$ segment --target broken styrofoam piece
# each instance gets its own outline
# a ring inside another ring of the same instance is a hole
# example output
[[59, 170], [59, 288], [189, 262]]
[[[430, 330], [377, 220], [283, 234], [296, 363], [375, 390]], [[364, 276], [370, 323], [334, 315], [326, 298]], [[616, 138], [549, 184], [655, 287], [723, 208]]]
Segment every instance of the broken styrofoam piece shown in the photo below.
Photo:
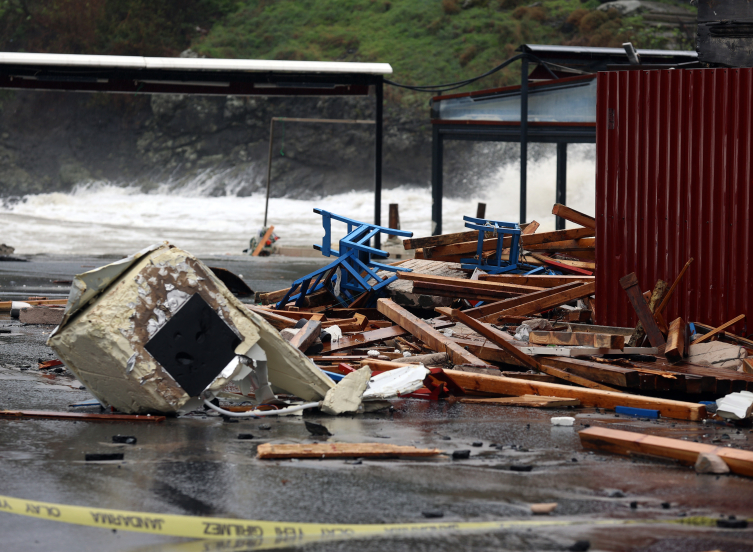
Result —
[[710, 453], [700, 453], [698, 456], [694, 466], [696, 473], [703, 474], [728, 474], [730, 471], [729, 467], [723, 459], [717, 455]]
[[334, 385], [302, 352], [292, 346], [263, 318], [247, 309], [204, 264], [191, 254], [165, 244], [145, 249], [131, 257], [75, 277], [62, 323], [51, 335], [48, 342], [65, 364], [101, 403], [127, 413], [177, 413], [191, 399], [206, 391], [218, 391], [243, 370], [237, 356], [247, 356], [257, 343], [266, 355], [269, 383], [306, 401], [320, 401]]
[[736, 420], [740, 420], [751, 417], [753, 410], [753, 393], [746, 391], [741, 391], [729, 394], [716, 401], [717, 407], [716, 414], [723, 418]]
[[15, 301], [11, 301], [11, 307], [10, 314], [12, 318], [17, 319], [19, 318], [21, 309], [30, 308], [31, 304], [25, 302]]
[[410, 393], [423, 387], [423, 382], [427, 375], [431, 372], [422, 365], [410, 365], [383, 372], [373, 377], [369, 381], [368, 387], [363, 396], [363, 401], [372, 400], [396, 398], [398, 395]]
[[564, 417], [552, 417], [551, 420], [552, 425], [557, 426], [564, 426], [566, 427], [573, 426], [575, 421], [575, 417], [562, 416]]
[[377, 358], [380, 354], [378, 351], [374, 350], [368, 350], [366, 355], [372, 358]]
[[331, 342], [334, 343], [339, 342], [343, 335], [340, 327], [336, 325], [333, 325], [329, 327], [322, 330], [324, 333], [328, 333], [331, 337]]
[[371, 376], [371, 370], [367, 365], [357, 370], [346, 375], [334, 388], [329, 390], [321, 404], [320, 410], [326, 414], [335, 415], [357, 412], [362, 402], [362, 397], [369, 384]]
[[742, 366], [742, 359], [747, 358], [747, 352], [745, 348], [740, 346], [720, 341], [714, 341], [695, 344], [689, 346], [687, 361], [694, 364], [737, 370]]
[[451, 329], [447, 329], [442, 332], [445, 337], [451, 337], [453, 336], [453, 332]]

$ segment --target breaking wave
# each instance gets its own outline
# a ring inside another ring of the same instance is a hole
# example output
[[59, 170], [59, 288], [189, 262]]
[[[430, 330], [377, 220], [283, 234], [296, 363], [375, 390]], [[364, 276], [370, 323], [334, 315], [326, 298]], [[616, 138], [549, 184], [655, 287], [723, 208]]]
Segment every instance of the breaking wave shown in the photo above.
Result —
[[[224, 171], [207, 171], [188, 183], [167, 182], [147, 193], [138, 186], [122, 186], [107, 182], [93, 182], [79, 185], [71, 193], [48, 193], [33, 195], [0, 206], [1, 242], [15, 247], [17, 254], [127, 254], [153, 243], [168, 241], [199, 255], [238, 254], [247, 247], [250, 236], [262, 225], [264, 214], [264, 196], [262, 192], [240, 198], [237, 193], [244, 183], [240, 175]], [[269, 222], [281, 238], [280, 245], [309, 247], [322, 239], [321, 218], [312, 211], [315, 206], [359, 220], [373, 221], [373, 192], [353, 191], [312, 200], [272, 198], [269, 205]], [[443, 199], [444, 233], [463, 231], [463, 215], [475, 216], [477, 201], [487, 203], [486, 217], [497, 220], [518, 221], [519, 171], [517, 162], [501, 166], [492, 177], [476, 186], [476, 192], [464, 197]], [[399, 203], [402, 229], [412, 231], [415, 236], [428, 236], [431, 230], [431, 193], [428, 187], [403, 186], [382, 191], [382, 218], [386, 224], [389, 203]], [[536, 219], [541, 225], [540, 231], [553, 230], [555, 222], [551, 209], [555, 199], [556, 157], [550, 156], [528, 165], [528, 219]], [[593, 145], [570, 146], [568, 158], [568, 204], [578, 210], [593, 214], [595, 173]]]

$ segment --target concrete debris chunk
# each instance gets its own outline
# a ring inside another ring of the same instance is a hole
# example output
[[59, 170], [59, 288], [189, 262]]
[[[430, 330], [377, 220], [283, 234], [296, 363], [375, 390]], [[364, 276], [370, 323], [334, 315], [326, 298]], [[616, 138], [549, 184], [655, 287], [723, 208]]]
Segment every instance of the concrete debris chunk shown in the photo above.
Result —
[[741, 346], [718, 341], [690, 345], [688, 355], [687, 362], [695, 364], [710, 366], [734, 370], [739, 370], [742, 365], [742, 359], [747, 357], [747, 350]]
[[124, 413], [172, 413], [197, 407], [201, 393], [213, 394], [231, 381], [236, 381], [246, 394], [250, 387], [261, 389], [265, 399], [275, 396], [268, 391], [268, 384], [308, 401], [320, 401], [335, 384], [298, 350], [293, 347], [263, 318], [245, 307], [209, 269], [193, 255], [168, 244], [148, 248], [110, 265], [76, 276], [62, 322], [47, 342], [71, 371], [105, 407], [111, 406]]
[[728, 474], [730, 471], [729, 467], [724, 460], [715, 454], [707, 453], [700, 453], [695, 463], [694, 468], [697, 474]]
[[347, 413], [353, 413], [358, 411], [362, 401], [362, 397], [368, 385], [372, 373], [370, 368], [367, 366], [346, 375], [334, 388], [328, 391], [320, 407], [321, 411], [327, 414], [336, 415]]

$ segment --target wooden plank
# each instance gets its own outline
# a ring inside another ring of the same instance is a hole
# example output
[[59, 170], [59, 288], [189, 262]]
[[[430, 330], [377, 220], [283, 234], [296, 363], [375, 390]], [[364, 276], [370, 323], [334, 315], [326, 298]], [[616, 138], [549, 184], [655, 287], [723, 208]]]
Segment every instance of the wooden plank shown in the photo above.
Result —
[[706, 408], [702, 405], [698, 404], [610, 391], [597, 390], [550, 383], [537, 382], [503, 377], [469, 373], [446, 369], [445, 373], [465, 390], [486, 392], [512, 396], [518, 396], [529, 394], [579, 399], [583, 406], [594, 406], [613, 410], [615, 406], [624, 406], [659, 410], [662, 416], [668, 418], [699, 421], [706, 417]]
[[517, 360], [521, 363], [534, 369], [548, 374], [555, 377], [586, 387], [607, 390], [612, 389], [584, 378], [563, 371], [549, 364], [540, 363], [537, 359], [526, 354], [513, 344], [511, 337], [488, 325], [475, 319], [469, 317], [461, 311], [455, 310], [453, 313], [453, 317], [506, 351]]
[[566, 220], [590, 229], [595, 230], [596, 228], [596, 223], [595, 218], [575, 210], [562, 204], [558, 203], [553, 206], [552, 214]]
[[[555, 293], [550, 293], [559, 288], [553, 288], [547, 296], [510, 308], [498, 312], [492, 315], [485, 316], [480, 320], [489, 321], [496, 321], [499, 317], [508, 316], [524, 316], [546, 311], [573, 300], [593, 294], [595, 291], [595, 282], [577, 285], [576, 287]], [[529, 297], [534, 294], [522, 297]]]
[[565, 357], [547, 357], [539, 359], [541, 363], [547, 366], [559, 369], [587, 379], [591, 381], [619, 387], [630, 388], [635, 388], [639, 387], [640, 379], [638, 372], [634, 369], [618, 366]]
[[595, 263], [557, 259], [556, 260], [550, 257], [541, 254], [531, 253], [530, 255], [535, 259], [548, 265], [556, 267], [573, 273], [592, 276], [595, 269]]
[[522, 249], [533, 251], [592, 251], [595, 247], [595, 238], [583, 238], [575, 240], [569, 240], [539, 244], [528, 245], [524, 245]]
[[691, 344], [692, 345], [698, 344], [708, 340], [712, 337], [745, 318], [745, 314], [741, 314], [733, 319], [705, 334], [693, 341]]
[[677, 318], [670, 324], [666, 347], [664, 353], [666, 358], [672, 362], [680, 362], [686, 355], [686, 337], [687, 325], [682, 318]]
[[[521, 234], [520, 243], [523, 248], [544, 244], [571, 240], [593, 236], [594, 230], [583, 228], [535, 234]], [[423, 254], [425, 258], [435, 258], [451, 256], [466, 256], [477, 253], [478, 244], [477, 235], [471, 241], [455, 242], [447, 245], [427, 246], [423, 247]], [[492, 237], [486, 237], [483, 243], [483, 251], [496, 250], [498, 238]], [[503, 249], [511, 248], [512, 240], [510, 236], [503, 238]]]
[[[259, 315], [263, 318], [278, 330], [289, 328], [293, 328], [297, 324], [297, 320], [283, 315], [276, 314], [267, 309], [246, 304], [245, 307], [249, 310]], [[286, 312], [284, 311], [276, 311], [279, 312]]]
[[544, 289], [539, 287], [486, 281], [435, 275], [431, 274], [422, 274], [411, 272], [399, 272], [397, 275], [399, 280], [408, 280], [430, 284], [436, 284], [451, 285], [476, 289], [496, 291], [501, 291], [514, 292], [522, 294], [535, 292]]
[[529, 342], [533, 344], [544, 344], [582, 346], [597, 347], [612, 349], [624, 349], [625, 336], [619, 335], [613, 335], [597, 333], [577, 332], [532, 331], [529, 336]]
[[470, 404], [483, 404], [499, 406], [529, 407], [538, 408], [559, 408], [571, 406], [575, 407], [580, 406], [580, 401], [573, 399], [532, 395], [526, 395], [519, 397], [489, 398], [461, 398], [459, 402]]
[[418, 317], [412, 314], [389, 299], [378, 299], [377, 304], [378, 310], [398, 325], [404, 328], [434, 351], [447, 353], [454, 364], [486, 364], [481, 360], [440, 333]]
[[[662, 330], [654, 314], [657, 307], [666, 293], [667, 289], [667, 283], [660, 279], [656, 283], [652, 292], [644, 293], [644, 299], [648, 305], [648, 309], [651, 313], [662, 336], [666, 335]], [[645, 340], [646, 333], [641, 322], [639, 321], [631, 337], [628, 341], [629, 346], [640, 346]]]
[[266, 231], [264, 235], [260, 241], [257, 245], [252, 254], [253, 257], [257, 257], [262, 250], [266, 242], [272, 234], [274, 230], [274, 226], [270, 226]]
[[257, 448], [257, 458], [264, 459], [311, 458], [328, 458], [363, 457], [374, 458], [403, 457], [424, 457], [433, 456], [443, 453], [438, 449], [421, 449], [411, 446], [404, 446], [379, 443], [326, 443], [304, 444], [282, 444], [262, 443]]
[[59, 299], [37, 300], [27, 300], [5, 301], [0, 302], [0, 312], [10, 312], [13, 302], [21, 302], [26, 303], [33, 306], [46, 305], [53, 305], [66, 306], [68, 299], [66, 298]]
[[675, 439], [657, 436], [598, 427], [590, 427], [579, 432], [579, 437], [584, 448], [624, 455], [636, 453], [675, 459], [686, 465], [691, 465], [696, 462], [699, 454], [703, 453], [716, 455], [723, 459], [733, 473], [746, 476], [753, 477], [753, 452], [724, 446], [717, 446], [685, 440]]
[[516, 378], [535, 381], [540, 382], [545, 382], [556, 383], [556, 378], [547, 374], [537, 374], [526, 372], [502, 371], [500, 375], [511, 378]]
[[599, 333], [615, 335], [621, 335], [627, 338], [631, 337], [634, 328], [606, 326], [593, 325], [587, 324], [568, 324], [573, 331], [578, 332]]
[[328, 320], [322, 314], [304, 311], [280, 310], [272, 309], [268, 307], [259, 307], [254, 305], [250, 305], [257, 309], [262, 309], [273, 314], [296, 320], [304, 319], [308, 320], [313, 319], [319, 319], [323, 321]]
[[290, 291], [290, 288], [286, 288], [280, 290], [258, 294], [258, 301], [264, 305], [278, 302], [283, 299], [286, 294]]
[[498, 301], [505, 298], [516, 297], [522, 296], [520, 292], [507, 291], [503, 290], [488, 290], [442, 284], [435, 284], [418, 281], [413, 283], [412, 293], [419, 295], [426, 295], [468, 299], [472, 301]]
[[[753, 349], [753, 341], [737, 335], [730, 333], [724, 332], [720, 332], [716, 335], [718, 335], [720, 339], [724, 339], [731, 342], [736, 343], [740, 345], [749, 349]], [[697, 330], [700, 329], [704, 330], [707, 332], [711, 331], [715, 328], [699, 322], [693, 322], [693, 323]]]
[[30, 410], [0, 410], [0, 417], [37, 418], [78, 421], [97, 421], [120, 422], [145, 422], [156, 423], [163, 422], [167, 417], [157, 415], [153, 416], [141, 415], [113, 414], [89, 413], [62, 412]]
[[661, 347], [665, 345], [665, 341], [649, 307], [644, 298], [639, 286], [635, 273], [632, 273], [620, 279], [620, 284], [625, 291], [642, 325], [648, 336], [650, 342], [653, 347]]
[[553, 276], [545, 275], [541, 276], [535, 275], [530, 276], [523, 274], [479, 274], [478, 279], [490, 282], [498, 282], [502, 284], [510, 284], [544, 288], [551, 288], [574, 282], [591, 282], [595, 280], [597, 276], [577, 276], [572, 274], [563, 276]]
[[691, 256], [686, 263], [681, 271], [664, 297], [658, 308], [654, 311], [657, 316], [661, 316], [664, 310], [668, 304], [675, 290], [689, 266], [694, 260]]
[[398, 326], [390, 326], [389, 328], [385, 328], [362, 333], [351, 336], [345, 336], [335, 343], [329, 342], [324, 342], [322, 353], [331, 353], [337, 351], [343, 351], [358, 347], [363, 347], [381, 341], [408, 334], [408, 331]]
[[422, 238], [411, 238], [403, 240], [404, 249], [407, 250], [446, 245], [473, 240], [477, 239], [478, 235], [478, 231], [468, 231], [457, 233], [440, 235]]
[[290, 341], [290, 344], [304, 353], [320, 336], [322, 329], [322, 322], [315, 320], [309, 320]]
[[546, 289], [521, 296], [491, 303], [463, 311], [468, 316], [479, 319], [483, 321], [497, 321], [496, 315], [500, 312], [522, 305], [529, 303], [538, 299], [549, 297], [560, 292], [576, 288], [584, 284], [579, 281], [572, 281], [550, 289]]

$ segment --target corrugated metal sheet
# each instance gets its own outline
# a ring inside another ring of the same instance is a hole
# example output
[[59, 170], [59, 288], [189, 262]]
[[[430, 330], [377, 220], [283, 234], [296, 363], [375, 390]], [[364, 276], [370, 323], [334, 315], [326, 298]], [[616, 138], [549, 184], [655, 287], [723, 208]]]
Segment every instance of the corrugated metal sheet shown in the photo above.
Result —
[[[753, 229], [750, 218], [753, 205], [752, 159], [753, 153], [753, 68], [606, 72], [598, 75], [596, 201], [597, 229], [597, 319], [599, 324], [626, 326], [636, 324], [636, 316], [617, 280], [634, 271], [645, 292], [660, 278], [671, 284], [690, 256], [695, 259], [670, 302], [666, 315], [668, 322], [677, 317], [717, 326], [742, 313], [753, 317], [753, 291], [747, 278], [753, 259]], [[753, 325], [745, 320], [731, 329], [739, 335], [753, 334]]]

